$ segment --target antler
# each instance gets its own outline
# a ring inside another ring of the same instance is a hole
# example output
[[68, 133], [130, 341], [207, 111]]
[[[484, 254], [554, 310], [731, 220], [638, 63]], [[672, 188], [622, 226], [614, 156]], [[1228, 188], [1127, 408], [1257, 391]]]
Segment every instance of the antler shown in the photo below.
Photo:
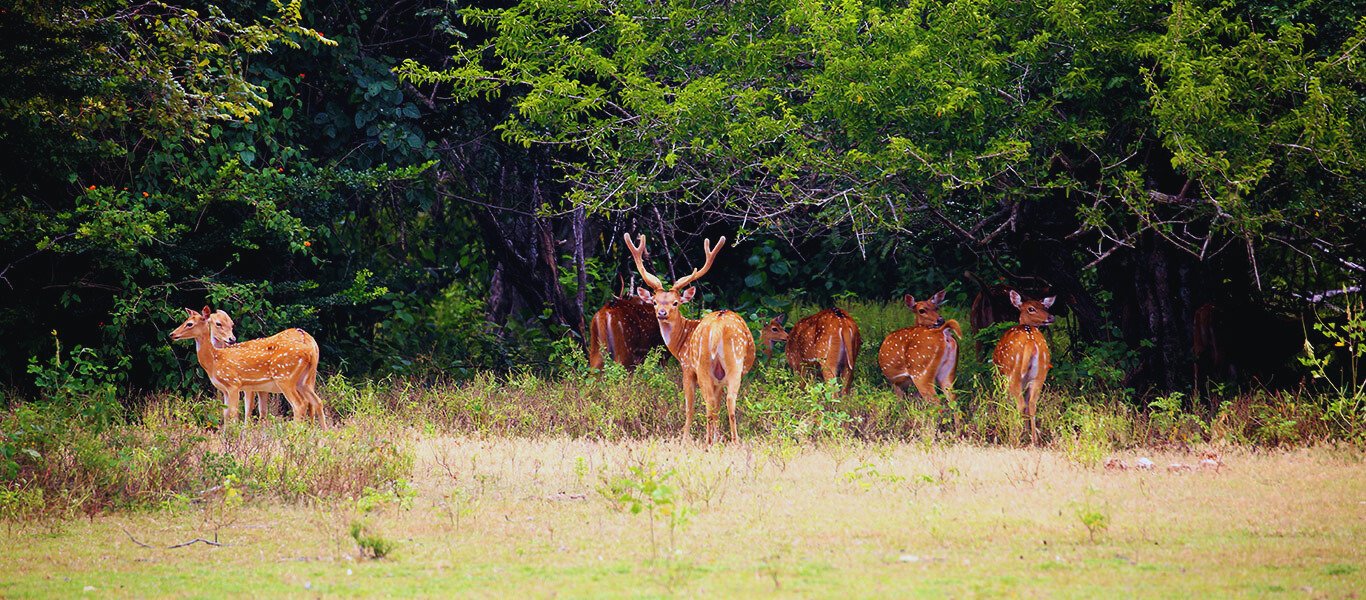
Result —
[[633, 257], [638, 270], [641, 275], [644, 282], [656, 292], [663, 292], [664, 288], [659, 278], [647, 271], [643, 262], [643, 256], [646, 240], [643, 233], [638, 236], [639, 241], [638, 244], [632, 244], [630, 234], [623, 234], [626, 245]]
[[695, 270], [690, 274], [675, 282], [673, 289], [676, 291], [684, 288], [701, 277], [709, 271], [712, 266], [714, 259], [726, 242], [726, 238], [722, 235], [719, 239], [715, 247], [711, 247], [710, 239], [704, 240], [704, 250], [706, 254], [706, 261], [702, 268]]

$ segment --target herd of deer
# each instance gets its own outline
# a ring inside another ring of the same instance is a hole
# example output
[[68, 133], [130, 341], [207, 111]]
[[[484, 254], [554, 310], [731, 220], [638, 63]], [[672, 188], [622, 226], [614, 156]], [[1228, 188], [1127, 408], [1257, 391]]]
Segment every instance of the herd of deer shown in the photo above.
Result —
[[[637, 288], [633, 296], [612, 300], [593, 316], [589, 329], [589, 363], [594, 369], [604, 366], [603, 349], [612, 360], [629, 368], [639, 364], [653, 347], [664, 345], [681, 366], [685, 410], [684, 437], [691, 434], [695, 393], [700, 390], [707, 412], [706, 440], [709, 444], [721, 439], [719, 405], [723, 395], [726, 401], [731, 441], [738, 441], [736, 407], [742, 378], [755, 363], [756, 344], [748, 325], [738, 313], [726, 310], [710, 312], [695, 320], [684, 317], [679, 308], [696, 296], [692, 284], [708, 272], [726, 241], [722, 236], [714, 247], [706, 239], [704, 266], [675, 282], [670, 290], [644, 266], [645, 235], [633, 243], [628, 234], [624, 240], [646, 287]], [[236, 419], [241, 394], [246, 396], [246, 415], [254, 408], [264, 418], [269, 394], [283, 394], [296, 420], [312, 419], [325, 426], [324, 407], [315, 390], [319, 353], [317, 342], [302, 329], [289, 329], [269, 337], [237, 343], [229, 314], [206, 307], [201, 312], [186, 308], [187, 319], [169, 335], [174, 340], [195, 339], [197, 358], [224, 402], [224, 424]], [[904, 399], [912, 384], [923, 398], [939, 401], [934, 386], [953, 404], [960, 325], [938, 313], [945, 296], [942, 290], [924, 301], [907, 295], [904, 300], [914, 313], [916, 325], [890, 333], [882, 343], [878, 356], [879, 366], [898, 397]], [[774, 342], [785, 341], [788, 365], [798, 373], [816, 366], [825, 380], [841, 378], [846, 392], [850, 387], [862, 340], [855, 319], [838, 308], [829, 308], [800, 320], [787, 332], [782, 316], [761, 327], [760, 341], [771, 355]], [[1055, 299], [1027, 300], [1011, 289], [1009, 299], [1019, 311], [1019, 323], [1002, 334], [992, 359], [1022, 414], [1028, 418], [1031, 443], [1037, 443], [1035, 412], [1051, 363], [1051, 354], [1040, 328], [1054, 322], [1049, 310]]]
[[[647, 289], [638, 287], [634, 296], [613, 300], [596, 312], [590, 324], [589, 347], [590, 366], [601, 369], [604, 349], [611, 359], [629, 368], [639, 364], [651, 348], [664, 345], [682, 366], [685, 403], [685, 436], [690, 434], [695, 390], [700, 389], [707, 407], [707, 442], [719, 440], [719, 400], [725, 394], [732, 440], [738, 439], [735, 411], [742, 376], [749, 371], [756, 357], [752, 334], [740, 315], [726, 310], [711, 312], [696, 320], [683, 317], [678, 308], [693, 299], [696, 289], [688, 287], [708, 272], [726, 240], [723, 236], [713, 248], [708, 240], [704, 242], [705, 260], [703, 266], [675, 283], [670, 291], [644, 265], [645, 236], [633, 243], [629, 235], [624, 239]], [[916, 325], [889, 333], [880, 347], [877, 362], [898, 397], [904, 399], [911, 385], [923, 398], [937, 400], [936, 384], [951, 405], [954, 401], [953, 385], [957, 368], [959, 324], [938, 314], [945, 294], [941, 291], [920, 302], [909, 294], [904, 299], [915, 315]], [[799, 321], [787, 332], [782, 315], [761, 327], [759, 340], [771, 355], [774, 342], [785, 341], [787, 362], [799, 374], [815, 366], [825, 380], [840, 378], [846, 391], [850, 388], [862, 340], [856, 320], [839, 308], [828, 308]], [[1011, 289], [1009, 299], [1019, 313], [1018, 324], [1004, 332], [992, 359], [1022, 414], [1028, 418], [1032, 443], [1037, 443], [1035, 412], [1052, 361], [1047, 342], [1039, 329], [1054, 322], [1049, 310], [1055, 299], [1027, 300]]]

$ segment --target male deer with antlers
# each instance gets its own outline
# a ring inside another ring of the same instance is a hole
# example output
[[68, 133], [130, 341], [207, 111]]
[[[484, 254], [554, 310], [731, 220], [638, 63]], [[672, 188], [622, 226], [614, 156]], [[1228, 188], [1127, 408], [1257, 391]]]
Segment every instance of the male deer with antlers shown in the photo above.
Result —
[[221, 320], [215, 323], [213, 314], [207, 306], [200, 312], [185, 308], [188, 318], [170, 334], [172, 340], [195, 339], [197, 358], [224, 400], [224, 425], [237, 417], [238, 403], [243, 392], [267, 392], [282, 393], [291, 406], [295, 419], [316, 418], [322, 426], [326, 424], [321, 401], [314, 389], [319, 350], [315, 340], [301, 329], [289, 329], [269, 337], [220, 348], [215, 345], [215, 329], [225, 342], [231, 337], [231, 329], [224, 336]]
[[786, 341], [786, 358], [791, 369], [798, 374], [813, 365], [819, 367], [824, 381], [840, 377], [843, 381], [843, 389], [846, 394], [851, 388], [857, 356], [861, 348], [862, 341], [858, 326], [852, 317], [839, 308], [829, 308], [799, 320], [793, 327], [790, 333], [783, 329], [785, 314], [775, 318], [761, 329], [760, 340], [771, 357], [774, 342]]
[[737, 313], [725, 310], [708, 313], [698, 320], [683, 318], [679, 308], [694, 297], [696, 289], [689, 286], [709, 271], [726, 238], [721, 237], [714, 249], [708, 240], [704, 241], [705, 265], [674, 283], [672, 290], [666, 291], [660, 279], [646, 270], [643, 260], [646, 238], [640, 234], [638, 244], [633, 244], [627, 233], [625, 241], [643, 280], [651, 289], [637, 288], [637, 295], [645, 302], [653, 306], [661, 335], [670, 352], [682, 366], [682, 384], [685, 401], [685, 437], [690, 436], [695, 388], [700, 388], [707, 411], [707, 442], [712, 443], [720, 439], [718, 407], [721, 394], [726, 397], [732, 441], [738, 441], [736, 406], [742, 376], [751, 369], [755, 358], [755, 344], [748, 326]]
[[907, 386], [913, 385], [923, 398], [939, 403], [935, 391], [935, 383], [939, 385], [950, 407], [955, 403], [954, 385], [959, 345], [955, 336], [961, 337], [961, 329], [956, 320], [942, 318], [938, 311], [945, 298], [945, 291], [941, 290], [927, 300], [917, 301], [909, 293], [903, 299], [915, 314], [916, 326], [895, 330], [885, 338], [878, 355], [879, 366], [899, 398], [905, 400]]
[[1029, 422], [1031, 445], [1037, 445], [1036, 412], [1046, 378], [1051, 366], [1051, 352], [1040, 328], [1052, 324], [1055, 318], [1048, 312], [1056, 298], [1051, 296], [1039, 301], [1022, 299], [1018, 292], [1011, 290], [1009, 294], [1012, 304], [1019, 309], [1019, 324], [1007, 330], [1002, 336], [993, 354], [993, 361], [1000, 373], [1006, 380], [1008, 393], [1016, 399], [1019, 409]]

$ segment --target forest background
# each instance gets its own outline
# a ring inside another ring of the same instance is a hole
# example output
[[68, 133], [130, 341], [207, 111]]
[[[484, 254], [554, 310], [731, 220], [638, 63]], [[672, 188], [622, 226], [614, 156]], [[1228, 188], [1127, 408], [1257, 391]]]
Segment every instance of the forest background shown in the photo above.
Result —
[[[947, 286], [951, 305], [967, 307], [980, 281], [1057, 294], [1066, 309], [1067, 344], [1055, 360], [1073, 381], [1103, 381], [1142, 395], [1189, 387], [1193, 314], [1208, 301], [1237, 316], [1242, 349], [1271, 348], [1279, 324], [1332, 352], [1321, 330], [1342, 319], [1366, 265], [1362, 176], [1366, 160], [1366, 5], [1351, 1], [1209, 2], [986, 0], [892, 2], [795, 0], [696, 2], [527, 0], [517, 3], [298, 1], [145, 2], [19, 0], [0, 9], [0, 384], [19, 397], [80, 383], [127, 403], [147, 392], [206, 388], [192, 354], [165, 337], [187, 308], [209, 304], [232, 312], [243, 340], [299, 325], [320, 340], [325, 375], [466, 379], [482, 372], [549, 371], [581, 347], [586, 317], [634, 278], [620, 242], [622, 232], [647, 233], [659, 271], [671, 275], [697, 267], [703, 237], [732, 240], [701, 286], [703, 307], [737, 309], [752, 325], [796, 306], [923, 297]], [[1297, 346], [1282, 357], [1291, 387], [1314, 370], [1296, 363]], [[1356, 381], [1343, 358], [1328, 379]]]

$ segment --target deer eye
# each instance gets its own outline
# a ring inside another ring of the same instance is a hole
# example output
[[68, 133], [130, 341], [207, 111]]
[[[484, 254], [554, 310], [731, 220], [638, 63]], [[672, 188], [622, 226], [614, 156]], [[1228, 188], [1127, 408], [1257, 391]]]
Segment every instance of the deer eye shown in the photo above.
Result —
[[1035, 308], [1031, 307], [1027, 310], [1031, 313], [1032, 313], [1036, 312]]
[[681, 303], [678, 301], [674, 301], [673, 304], [675, 306], [677, 306]]

